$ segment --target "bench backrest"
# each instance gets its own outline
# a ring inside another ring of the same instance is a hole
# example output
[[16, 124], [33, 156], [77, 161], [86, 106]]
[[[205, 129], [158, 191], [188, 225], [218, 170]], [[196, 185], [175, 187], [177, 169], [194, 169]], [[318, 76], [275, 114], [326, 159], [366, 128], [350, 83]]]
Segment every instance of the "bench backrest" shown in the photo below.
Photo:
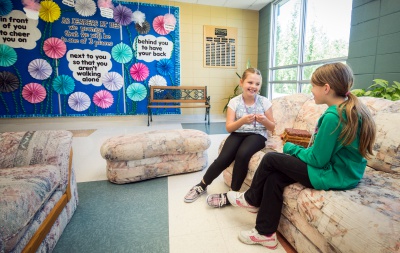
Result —
[[207, 95], [207, 86], [150, 86], [150, 91], [149, 102], [152, 103], [172, 103], [170, 102], [177, 103], [199, 103], [203, 102], [204, 103], [208, 102]]

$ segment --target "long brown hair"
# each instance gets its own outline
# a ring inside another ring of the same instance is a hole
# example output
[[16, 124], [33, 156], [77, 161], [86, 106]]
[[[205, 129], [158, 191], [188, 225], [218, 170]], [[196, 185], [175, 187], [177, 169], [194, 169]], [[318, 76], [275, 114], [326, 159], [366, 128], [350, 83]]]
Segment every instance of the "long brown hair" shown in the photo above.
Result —
[[[359, 120], [361, 117], [361, 125], [360, 136], [359, 151], [362, 156], [367, 158], [371, 155], [373, 155], [373, 145], [375, 141], [376, 131], [375, 123], [369, 110], [366, 105], [359, 101], [359, 99], [349, 91], [353, 85], [353, 73], [350, 67], [342, 63], [333, 63], [329, 64], [326, 64], [316, 69], [312, 76], [311, 81], [314, 85], [322, 86], [329, 83], [331, 90], [332, 88], [337, 96], [348, 97], [345, 101], [338, 106], [338, 112], [340, 120], [343, 124], [343, 128], [339, 136], [339, 138], [345, 146], [353, 142], [357, 135]], [[342, 116], [344, 111], [347, 119]]]

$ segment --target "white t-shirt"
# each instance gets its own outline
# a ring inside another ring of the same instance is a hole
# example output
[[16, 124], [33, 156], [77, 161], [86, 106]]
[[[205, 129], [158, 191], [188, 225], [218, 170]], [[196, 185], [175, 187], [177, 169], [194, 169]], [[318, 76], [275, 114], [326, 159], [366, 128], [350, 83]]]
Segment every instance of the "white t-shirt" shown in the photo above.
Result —
[[[259, 95], [256, 96], [256, 102], [251, 106], [246, 106], [242, 97], [242, 95], [238, 95], [230, 100], [228, 104], [228, 107], [235, 111], [235, 121], [241, 118], [245, 115], [252, 114], [263, 114], [273, 105], [266, 97]], [[252, 123], [243, 125], [238, 129], [235, 132], [249, 133], [250, 132], [259, 134], [267, 138], [268, 136], [266, 128], [261, 124], [255, 121]]]

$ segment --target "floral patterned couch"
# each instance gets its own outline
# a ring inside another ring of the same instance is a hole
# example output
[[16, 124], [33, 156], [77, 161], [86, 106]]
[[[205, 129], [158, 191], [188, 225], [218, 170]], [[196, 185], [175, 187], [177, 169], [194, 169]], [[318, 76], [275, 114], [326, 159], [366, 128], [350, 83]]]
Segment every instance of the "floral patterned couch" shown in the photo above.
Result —
[[64, 229], [70, 220], [78, 204], [78, 198], [76, 182], [72, 162], [72, 133], [68, 131], [34, 131], [30, 132], [10, 132], [0, 133], [0, 252], [51, 252], [54, 248]]
[[[361, 101], [366, 104], [372, 113], [377, 125], [377, 136], [374, 148], [374, 156], [370, 159], [364, 176], [359, 185], [355, 189], [344, 191], [323, 191], [307, 188], [298, 183], [287, 186], [284, 192], [284, 205], [278, 230], [298, 252], [310, 253], [317, 252], [342, 252], [367, 253], [400, 252], [400, 136], [398, 128], [400, 121], [400, 101], [393, 102], [385, 99], [366, 97], [360, 97]], [[265, 153], [272, 151], [282, 152], [282, 142], [279, 137], [287, 127], [312, 130], [319, 117], [327, 107], [323, 105], [316, 105], [311, 97], [303, 94], [296, 94], [272, 100], [274, 117], [277, 123], [275, 131], [268, 140], [264, 149], [253, 155], [249, 164], [249, 170], [242, 190], [246, 190], [249, 186], [259, 163]], [[225, 183], [230, 187], [231, 179], [232, 165], [223, 172]], [[225, 141], [220, 144], [221, 149]]]

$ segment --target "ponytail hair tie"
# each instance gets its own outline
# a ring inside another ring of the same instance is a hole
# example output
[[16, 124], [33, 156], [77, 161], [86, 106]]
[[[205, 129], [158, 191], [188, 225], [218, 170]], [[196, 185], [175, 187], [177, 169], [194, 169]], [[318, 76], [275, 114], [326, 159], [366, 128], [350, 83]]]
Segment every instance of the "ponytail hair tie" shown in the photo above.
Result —
[[350, 91], [347, 91], [345, 94], [346, 97], [348, 97], [350, 93]]

